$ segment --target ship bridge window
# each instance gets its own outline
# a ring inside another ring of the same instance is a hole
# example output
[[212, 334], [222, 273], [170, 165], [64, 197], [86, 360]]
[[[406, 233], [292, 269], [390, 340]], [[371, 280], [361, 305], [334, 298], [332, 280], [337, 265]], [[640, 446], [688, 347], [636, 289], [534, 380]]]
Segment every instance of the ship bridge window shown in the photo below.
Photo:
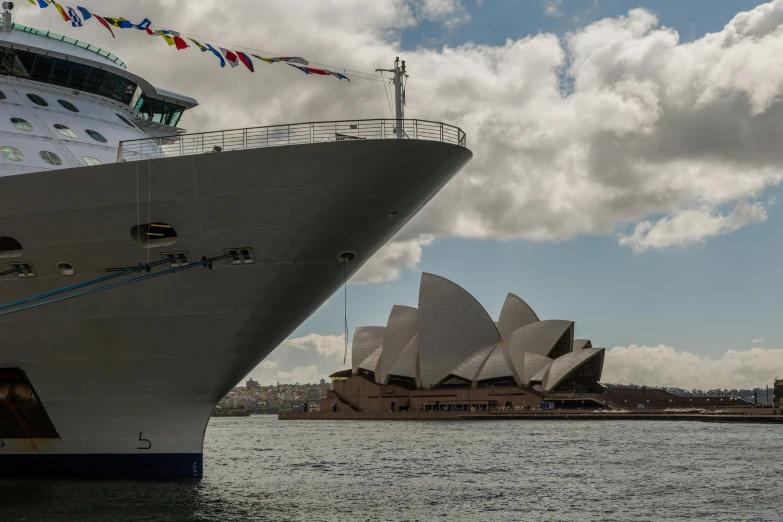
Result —
[[51, 165], [59, 166], [63, 163], [60, 157], [54, 153], [47, 151], [41, 151], [39, 154], [42, 159], [47, 163]]
[[23, 131], [33, 131], [33, 126], [29, 122], [23, 119], [19, 118], [11, 118], [11, 121], [16, 128]]
[[160, 100], [150, 98], [142, 94], [134, 106], [134, 113], [142, 119], [170, 126], [176, 126], [178, 123], [185, 109], [181, 106]]
[[13, 147], [7, 146], [0, 147], [0, 152], [8, 159], [14, 161], [20, 161], [24, 160], [24, 156], [21, 151]]
[[87, 129], [85, 132], [93, 139], [101, 143], [107, 143], [107, 139], [102, 135], [98, 132], [93, 130]]
[[99, 68], [41, 55], [28, 51], [0, 46], [0, 75], [9, 75], [34, 80], [39, 82], [61, 86], [110, 98], [130, 107], [137, 87], [134, 82], [117, 74]]
[[131, 237], [138, 245], [147, 248], [154, 248], [173, 245], [177, 240], [177, 234], [175, 230], [171, 225], [161, 222], [147, 224], [143, 224], [135, 226], [131, 229]]
[[41, 106], [46, 107], [48, 106], [48, 102], [45, 99], [38, 95], [34, 94], [27, 94], [28, 99], [29, 99], [34, 103]]
[[78, 108], [76, 106], [69, 102], [64, 100], [58, 100], [58, 103], [63, 107], [69, 111], [76, 113], [80, 112]]
[[83, 157], [84, 162], [89, 166], [95, 166], [100, 165], [103, 163], [102, 162], [95, 158], [87, 156]]
[[56, 124], [55, 123], [54, 128], [58, 130], [59, 133], [67, 137], [71, 138], [75, 138], [76, 136], [75, 132], [68, 127], [64, 125], [60, 124]]
[[5, 100], [7, 97], [2, 90], [1, 92], [0, 90], [0, 101], [3, 100]]
[[0, 259], [4, 259], [20, 257], [23, 255], [23, 249], [21, 245], [18, 241], [13, 238], [5, 236], [7, 237], [0, 237]]

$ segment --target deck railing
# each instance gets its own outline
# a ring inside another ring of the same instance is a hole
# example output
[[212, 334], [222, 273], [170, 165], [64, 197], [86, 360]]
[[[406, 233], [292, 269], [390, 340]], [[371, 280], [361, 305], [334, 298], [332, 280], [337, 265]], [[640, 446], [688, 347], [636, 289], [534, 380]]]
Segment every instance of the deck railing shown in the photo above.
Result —
[[[374, 120], [353, 120], [291, 124], [169, 136], [126, 141], [120, 143], [118, 154], [118, 162], [143, 160], [218, 152], [222, 152], [281, 146], [352, 140], [383, 139], [397, 139], [396, 119], [376, 119]], [[459, 128], [442, 123], [423, 120], [407, 120], [402, 120], [403, 139], [413, 139], [435, 141], [466, 147], [466, 134]]]

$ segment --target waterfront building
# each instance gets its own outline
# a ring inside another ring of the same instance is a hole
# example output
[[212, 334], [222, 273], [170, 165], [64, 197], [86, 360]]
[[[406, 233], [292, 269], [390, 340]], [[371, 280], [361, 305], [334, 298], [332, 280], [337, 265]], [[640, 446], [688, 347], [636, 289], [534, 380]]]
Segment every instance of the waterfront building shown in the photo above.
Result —
[[398, 411], [481, 411], [497, 409], [520, 410], [540, 407], [541, 402], [556, 401], [578, 407], [602, 407], [604, 387], [600, 382], [605, 350], [593, 347], [591, 340], [574, 338], [575, 323], [567, 320], [541, 320], [527, 303], [513, 293], [507, 296], [498, 320], [494, 321], [473, 296], [453, 282], [433, 274], [424, 273], [421, 280], [418, 308], [397, 305], [392, 308], [386, 326], [357, 327], [353, 339], [352, 368], [332, 374], [333, 388], [321, 402], [321, 411], [393, 412]]
[[783, 408], [783, 379], [776, 379], [774, 385], [774, 390], [773, 394], [775, 407]]

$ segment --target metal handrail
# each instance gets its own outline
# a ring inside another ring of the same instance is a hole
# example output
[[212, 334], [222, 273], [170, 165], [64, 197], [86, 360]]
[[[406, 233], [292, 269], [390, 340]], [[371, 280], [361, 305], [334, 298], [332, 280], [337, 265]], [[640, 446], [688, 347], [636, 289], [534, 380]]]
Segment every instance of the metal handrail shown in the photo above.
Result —
[[[223, 152], [280, 146], [330, 142], [375, 139], [397, 139], [396, 132], [397, 120], [390, 119], [326, 121], [227, 130], [120, 141], [117, 161], [121, 162], [185, 156], [216, 152]], [[466, 135], [460, 128], [442, 123], [425, 120], [402, 120], [404, 139], [435, 141], [452, 144], [463, 147], [467, 146]]]

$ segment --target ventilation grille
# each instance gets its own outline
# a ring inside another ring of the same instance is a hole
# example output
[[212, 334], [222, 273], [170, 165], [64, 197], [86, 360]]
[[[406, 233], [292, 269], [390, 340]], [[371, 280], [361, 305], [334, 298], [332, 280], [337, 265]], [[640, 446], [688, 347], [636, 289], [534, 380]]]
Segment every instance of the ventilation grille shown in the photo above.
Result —
[[230, 265], [234, 265], [255, 264], [252, 248], [237, 248], [233, 249], [224, 249], [225, 254], [231, 256], [226, 259]]

